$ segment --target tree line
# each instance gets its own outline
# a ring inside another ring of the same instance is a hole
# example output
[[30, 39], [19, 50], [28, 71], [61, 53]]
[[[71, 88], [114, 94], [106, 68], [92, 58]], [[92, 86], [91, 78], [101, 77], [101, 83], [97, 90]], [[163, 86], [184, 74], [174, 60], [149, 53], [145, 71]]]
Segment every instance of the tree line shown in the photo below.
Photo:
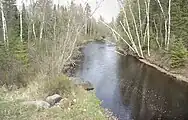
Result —
[[187, 1], [183, 0], [122, 0], [124, 1], [118, 0], [121, 9], [116, 20], [116, 24], [115, 27], [111, 27], [112, 32], [114, 33], [116, 39], [117, 37], [121, 47], [128, 48], [132, 51], [138, 56], [142, 58], [150, 57], [153, 52], [161, 51], [165, 54], [171, 56], [171, 67], [179, 67], [184, 65], [186, 61], [187, 57], [187, 29], [186, 25], [188, 23], [186, 18], [188, 17], [187, 12], [188, 8], [186, 6]]
[[86, 39], [93, 38], [91, 39], [97, 38], [106, 32], [106, 28], [104, 32], [100, 32], [102, 27], [104, 31], [103, 25], [96, 21], [91, 10], [91, 6], [87, 2], [82, 5], [77, 5], [73, 0], [69, 6], [58, 5], [60, 4], [54, 5], [52, 0], [36, 0], [38, 1], [30, 0], [28, 5], [26, 6], [22, 0], [22, 6], [16, 6], [16, 0], [1, 0], [0, 3], [1, 12], [0, 13], [0, 35], [1, 33], [0, 42], [0, 84], [9, 86], [15, 84], [18, 86], [25, 86], [28, 82], [27, 80], [33, 76], [37, 78], [43, 79], [47, 77], [52, 78], [57, 76], [61, 73], [63, 68], [66, 63], [70, 61], [78, 44], [83, 42]]

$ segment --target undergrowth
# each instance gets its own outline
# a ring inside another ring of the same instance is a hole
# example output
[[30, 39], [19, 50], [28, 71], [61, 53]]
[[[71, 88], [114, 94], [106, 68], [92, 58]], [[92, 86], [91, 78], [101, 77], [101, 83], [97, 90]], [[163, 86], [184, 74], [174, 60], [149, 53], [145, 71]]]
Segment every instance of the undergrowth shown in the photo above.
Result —
[[[67, 77], [63, 75], [51, 80], [51, 81], [44, 80], [42, 85], [40, 82], [30, 83], [27, 88], [23, 88], [16, 91], [3, 92], [3, 89], [0, 89], [0, 120], [107, 120], [107, 118], [103, 110], [100, 105], [100, 102], [94, 94], [95, 93], [89, 93], [81, 88], [79, 87], [74, 86], [71, 81]], [[62, 95], [63, 99], [60, 104], [60, 107], [54, 107], [47, 109], [39, 109], [34, 106], [27, 106], [22, 104], [23, 101], [43, 99], [45, 98], [47, 94], [55, 94], [53, 93], [58, 93]]]
[[171, 57], [171, 63], [170, 63], [172, 68], [178, 68], [184, 66], [185, 66], [188, 54], [188, 52], [183, 43], [180, 39], [179, 41], [176, 41], [173, 45], [171, 51], [170, 49]]

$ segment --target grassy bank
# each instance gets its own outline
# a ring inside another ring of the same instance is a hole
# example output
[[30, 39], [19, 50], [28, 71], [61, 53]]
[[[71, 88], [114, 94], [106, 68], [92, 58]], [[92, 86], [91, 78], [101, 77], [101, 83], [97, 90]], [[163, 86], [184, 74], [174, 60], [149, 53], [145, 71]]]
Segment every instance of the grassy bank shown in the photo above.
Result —
[[[52, 80], [48, 81], [48, 80], [42, 82], [38, 81], [33, 82], [29, 84], [27, 88], [23, 88], [13, 91], [11, 91], [7, 92], [5, 88], [1, 88], [0, 97], [0, 119], [3, 120], [80, 120], [103, 120], [107, 119], [103, 109], [100, 106], [100, 102], [93, 93], [89, 92], [86, 91], [79, 87], [76, 87], [66, 76], [62, 76]], [[23, 101], [36, 100], [44, 100], [47, 95], [49, 95], [53, 94], [56, 93], [60, 94], [63, 98], [58, 107], [54, 107], [46, 109], [40, 109], [35, 106], [25, 105], [23, 105]]]
[[[27, 80], [28, 82], [26, 87], [22, 87], [18, 89], [12, 85], [12, 90], [8, 90], [6, 86], [0, 87], [0, 120], [79, 120], [77, 119], [84, 120], [108, 120], [113, 118], [109, 118], [109, 114], [106, 113], [104, 109], [100, 106], [100, 102], [93, 92], [87, 92], [81, 87], [74, 85], [70, 79], [65, 75], [59, 75], [59, 77], [51, 78], [48, 76], [44, 79], [42, 74], [37, 76], [34, 76], [32, 80]], [[62, 99], [58, 106], [46, 109], [40, 108], [36, 106], [30, 105], [25, 105], [22, 103], [29, 101], [41, 100], [44, 101], [47, 96], [53, 95], [54, 94], [58, 94], [62, 96]], [[74, 51], [70, 61], [66, 63], [63, 72], [69, 75], [74, 74], [75, 66], [78, 65], [83, 55], [79, 49], [84, 47], [83, 46], [89, 42], [87, 41], [79, 45]]]
[[[147, 50], [143, 50], [144, 56], [145, 57], [141, 59], [143, 59], [152, 64], [156, 65], [161, 68], [173, 74], [178, 76], [182, 76], [188, 78], [188, 70], [187, 72], [188, 66], [188, 52], [186, 48], [182, 45], [179, 45], [181, 46], [175, 44], [174, 46], [170, 46], [172, 47], [168, 50], [160, 49], [154, 49], [154, 48], [150, 50], [151, 54], [148, 57]], [[127, 48], [124, 48], [118, 44], [118, 48], [117, 49], [120, 53], [125, 54], [127, 54], [138, 57], [139, 58], [134, 52]]]
[[162, 50], [154, 51], [153, 49], [150, 56], [146, 56], [145, 59], [149, 62], [158, 66], [173, 74], [175, 74], [183, 76], [187, 78], [188, 78], [188, 70], [187, 72], [188, 66], [188, 56], [187, 58], [188, 53], [186, 52], [185, 51], [185, 56], [177, 54], [178, 55], [175, 55], [171, 52], [173, 51], [167, 51], [169, 52]]

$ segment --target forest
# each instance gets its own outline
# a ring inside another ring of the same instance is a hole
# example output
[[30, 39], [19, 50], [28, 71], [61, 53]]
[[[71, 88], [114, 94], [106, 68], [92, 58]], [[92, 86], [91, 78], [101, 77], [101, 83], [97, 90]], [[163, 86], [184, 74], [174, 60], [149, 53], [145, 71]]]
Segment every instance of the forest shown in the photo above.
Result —
[[[105, 114], [103, 114], [104, 110], [100, 107], [100, 103], [96, 96], [85, 91], [74, 85], [65, 74], [65, 67], [68, 65], [75, 65], [73, 58], [79, 56], [78, 50], [80, 45], [84, 44], [88, 39], [99, 39], [104, 34], [109, 34], [110, 31], [93, 17], [94, 12], [92, 11], [90, 6], [87, 2], [79, 5], [72, 1], [69, 6], [65, 6], [57, 4], [55, 5], [52, 0], [41, 0], [33, 1], [35, 0], [26, 1], [30, 3], [26, 5], [23, 1], [21, 6], [16, 5], [16, 0], [1, 0], [0, 3], [0, 37], [0, 104], [0, 120], [20, 120], [29, 119], [33, 120], [46, 119], [72, 119], [81, 113], [83, 114], [77, 117], [79, 119], [84, 119], [88, 117], [102, 119], [107, 119]], [[61, 107], [43, 110], [43, 108], [48, 108], [51, 104], [41, 101], [48, 96], [54, 95], [58, 98], [57, 94], [64, 98]], [[36, 104], [37, 107], [33, 106], [26, 106], [24, 100], [28, 104]], [[99, 3], [95, 9], [97, 10], [101, 3]], [[103, 21], [102, 16], [99, 20]]]
[[[91, 10], [91, 6], [86, 2], [79, 5], [72, 1], [69, 6], [65, 6], [58, 4], [53, 4], [53, 0], [28, 0], [29, 5], [22, 1], [22, 6], [16, 5], [16, 0], [0, 0], [0, 88], [0, 120], [23, 120], [30, 117], [32, 120], [45, 119], [51, 120], [55, 118], [60, 119], [75, 119], [74, 117], [80, 114], [79, 119], [83, 119], [88, 118], [100, 120], [107, 120], [105, 112], [100, 106], [100, 102], [95, 95], [86, 92], [79, 88], [74, 86], [70, 79], [66, 74], [65, 69], [68, 65], [76, 66], [74, 59], [79, 56], [79, 48], [91, 41], [100, 40], [104, 38], [112, 38], [112, 42], [117, 45], [118, 51], [135, 56], [141, 59], [144, 59], [161, 67], [170, 72], [176, 73], [188, 77], [188, 28], [188, 0], [117, 0], [120, 8], [117, 18], [113, 18], [111, 23], [106, 23], [102, 16], [97, 20], [92, 16], [100, 6], [103, 0], [100, 1], [94, 11]], [[57, 93], [66, 98], [63, 108], [57, 108], [43, 111], [32, 107], [26, 107], [21, 105], [23, 101], [41, 99]]]
[[[52, 1], [48, 0], [40, 0], [36, 2], [30, 1], [29, 6], [25, 6], [24, 2], [21, 8], [16, 6], [16, 0], [5, 0], [1, 2], [1, 39], [0, 37], [1, 46], [0, 51], [1, 55], [0, 64], [1, 70], [0, 74], [1, 78], [0, 85], [11, 85], [15, 84], [18, 86], [24, 86], [27, 82], [25, 77], [30, 76], [38, 76], [39, 74], [46, 77], [55, 77], [61, 74], [63, 68], [65, 64], [70, 61], [75, 49], [77, 45], [82, 43], [88, 39], [97, 39], [104, 34], [107, 34], [103, 31], [109, 32], [105, 29], [104, 25], [98, 22], [91, 16], [95, 13], [91, 12], [90, 4], [86, 3], [84, 8], [81, 4], [77, 6], [73, 1], [69, 7], [57, 5], [53, 5]], [[103, 20], [102, 16], [100, 20]]]
[[182, 71], [186, 71], [187, 61], [187, 31], [186, 27], [187, 23], [187, 6], [186, 8], [187, 1], [183, 0], [128, 0], [124, 1], [119, 1], [120, 7], [121, 5], [121, 10], [116, 20], [116, 25], [111, 29], [120, 45], [123, 50], [127, 51], [131, 50], [135, 55], [148, 60], [153, 63], [165, 68], [170, 71], [179, 68], [182, 70], [175, 72], [185, 75], [187, 74]]

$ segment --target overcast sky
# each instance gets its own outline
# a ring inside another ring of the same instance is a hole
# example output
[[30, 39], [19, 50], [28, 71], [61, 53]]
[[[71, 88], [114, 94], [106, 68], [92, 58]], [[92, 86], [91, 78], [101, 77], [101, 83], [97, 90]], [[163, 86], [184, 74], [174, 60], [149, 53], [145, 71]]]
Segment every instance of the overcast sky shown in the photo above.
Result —
[[[119, 7], [117, 1], [118, 0], [104, 0], [104, 2], [102, 2], [101, 7], [97, 9], [97, 10], [94, 15], [95, 18], [98, 19], [100, 15], [104, 17], [102, 18], [104, 18], [106, 22], [110, 22], [112, 19], [112, 17], [116, 17], [117, 16], [119, 11]], [[75, 0], [76, 3], [78, 4], [82, 3], [80, 4], [84, 4], [87, 1], [88, 1], [88, 2], [91, 6], [92, 11], [95, 10], [97, 3], [100, 3], [101, 0]], [[56, 3], [63, 4], [65, 5], [70, 4], [71, 0], [53, 0], [55, 4]], [[22, 0], [17, 0], [17, 4], [18, 4], [22, 3], [20, 1]]]

